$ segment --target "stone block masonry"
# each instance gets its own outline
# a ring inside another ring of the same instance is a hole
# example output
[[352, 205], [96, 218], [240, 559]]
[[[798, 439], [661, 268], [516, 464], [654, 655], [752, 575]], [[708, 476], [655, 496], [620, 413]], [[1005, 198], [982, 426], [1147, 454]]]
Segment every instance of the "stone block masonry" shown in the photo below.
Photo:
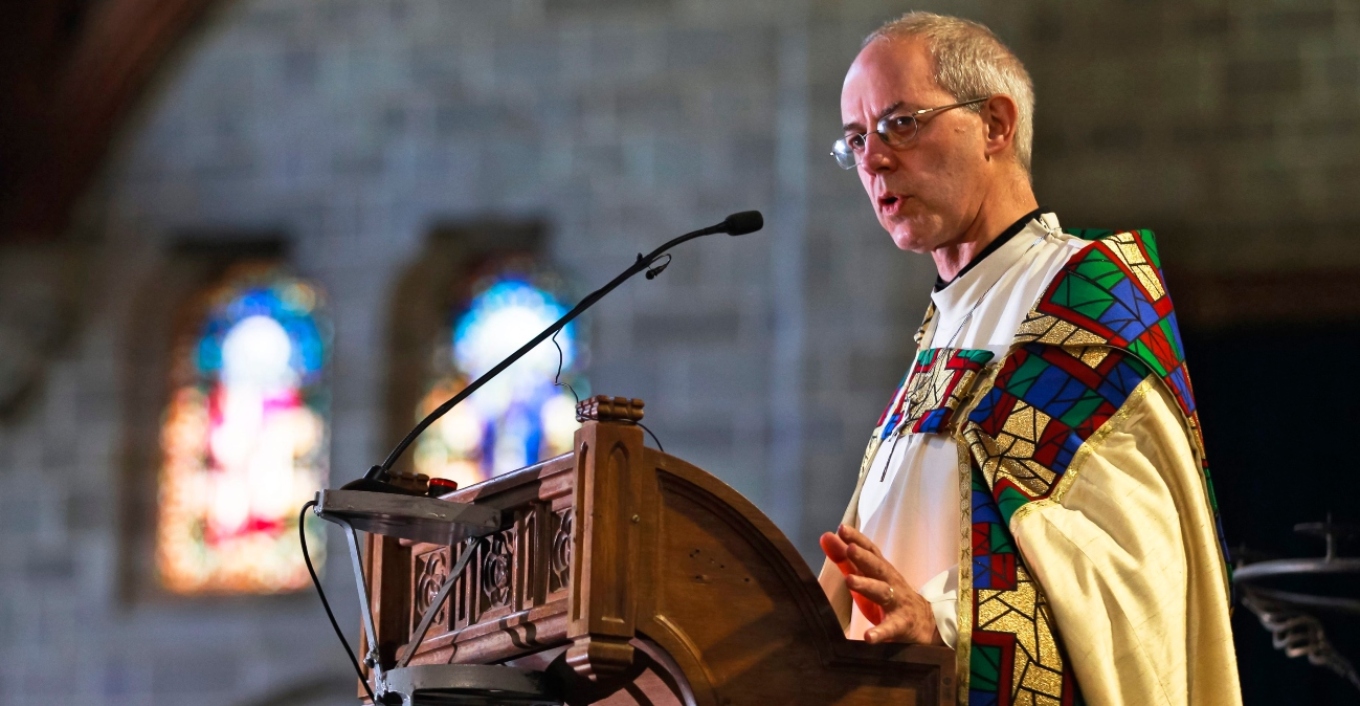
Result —
[[[154, 565], [117, 538], [154, 503], [155, 399], [165, 372], [134, 364], [165, 332], [143, 330], [148, 308], [165, 307], [171, 246], [190, 233], [226, 240], [264, 231], [284, 234], [295, 270], [326, 288], [335, 322], [332, 470], [335, 480], [356, 475], [387, 452], [384, 382], [395, 282], [438, 225], [495, 221], [544, 223], [547, 253], [580, 292], [588, 291], [667, 238], [751, 207], [766, 212], [765, 232], [687, 244], [659, 279], [633, 281], [590, 313], [592, 386], [597, 392], [646, 398], [648, 423], [672, 453], [696, 462], [745, 493], [774, 519], [815, 566], [817, 535], [840, 519], [870, 427], [907, 365], [934, 273], [928, 258], [897, 252], [877, 225], [858, 181], [825, 155], [838, 130], [840, 81], [864, 34], [905, 7], [891, 2], [660, 0], [457, 2], [441, 0], [246, 0], [224, 4], [150, 93], [88, 198], [67, 252], [37, 255], [55, 266], [75, 252], [95, 264], [70, 309], [73, 331], [46, 350], [35, 392], [0, 425], [0, 703], [243, 705], [306, 683], [342, 685], [289, 703], [343, 703], [353, 680], [312, 595], [179, 601], [128, 594], [126, 576]], [[1034, 178], [1039, 197], [1070, 225], [1152, 227], [1173, 262], [1199, 268], [1257, 269], [1358, 263], [1360, 120], [1360, 11], [1351, 1], [1143, 2], [1043, 0], [1036, 3], [938, 2], [927, 5], [990, 23], [1031, 68], [1038, 94]], [[331, 560], [325, 578], [343, 623], [358, 626], [348, 568]], [[0, 322], [21, 320], [29, 301], [0, 285]]]

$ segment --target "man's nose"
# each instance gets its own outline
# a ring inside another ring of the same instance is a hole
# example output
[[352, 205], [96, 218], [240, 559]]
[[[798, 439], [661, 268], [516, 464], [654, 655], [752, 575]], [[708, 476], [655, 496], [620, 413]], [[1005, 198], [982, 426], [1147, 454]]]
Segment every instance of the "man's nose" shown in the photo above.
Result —
[[862, 159], [862, 168], [874, 173], [891, 171], [897, 166], [896, 154], [877, 133], [869, 133], [865, 138], [865, 149]]

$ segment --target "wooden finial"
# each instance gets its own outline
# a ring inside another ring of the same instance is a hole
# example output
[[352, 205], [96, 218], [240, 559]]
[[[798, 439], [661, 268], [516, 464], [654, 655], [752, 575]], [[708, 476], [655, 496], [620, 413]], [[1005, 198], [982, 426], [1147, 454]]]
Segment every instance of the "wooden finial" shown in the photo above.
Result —
[[577, 404], [577, 417], [578, 421], [594, 420], [604, 422], [639, 422], [644, 416], [643, 408], [645, 404], [642, 399], [597, 395]]

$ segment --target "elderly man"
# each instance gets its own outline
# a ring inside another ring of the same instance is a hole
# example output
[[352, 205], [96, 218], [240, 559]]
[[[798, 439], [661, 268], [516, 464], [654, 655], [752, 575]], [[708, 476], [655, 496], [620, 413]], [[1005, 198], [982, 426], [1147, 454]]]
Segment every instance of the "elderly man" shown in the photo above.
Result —
[[913, 12], [871, 34], [845, 77], [841, 101], [844, 133], [833, 153], [843, 168], [856, 170], [883, 227], [900, 249], [931, 254], [939, 274], [918, 340], [918, 356], [874, 430], [843, 525], [821, 539], [829, 560], [820, 578], [850, 637], [875, 642], [935, 643], [956, 648], [960, 704], [1238, 704], [1240, 697], [1229, 619], [1228, 579], [1194, 403], [1152, 233], [1063, 231], [1053, 213], [1038, 207], [1029, 177], [1034, 103], [1031, 82], [1020, 61], [982, 25], [954, 18]]

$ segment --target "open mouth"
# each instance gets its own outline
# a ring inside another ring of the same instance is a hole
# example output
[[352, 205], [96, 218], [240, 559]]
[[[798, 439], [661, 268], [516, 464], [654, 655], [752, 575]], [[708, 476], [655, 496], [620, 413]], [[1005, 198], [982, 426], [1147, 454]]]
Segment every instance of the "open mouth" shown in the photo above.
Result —
[[878, 198], [878, 205], [881, 211], [888, 213], [895, 212], [902, 201], [898, 196], [889, 194]]

